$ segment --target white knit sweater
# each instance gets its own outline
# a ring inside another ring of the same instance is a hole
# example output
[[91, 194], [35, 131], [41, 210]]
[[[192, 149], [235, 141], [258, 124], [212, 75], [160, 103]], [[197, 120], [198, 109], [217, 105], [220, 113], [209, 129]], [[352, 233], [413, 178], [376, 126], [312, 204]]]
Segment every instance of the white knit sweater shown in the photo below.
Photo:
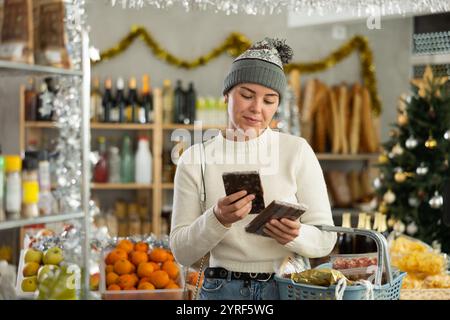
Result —
[[[330, 253], [336, 241], [336, 233], [322, 232], [312, 225], [333, 225], [333, 221], [326, 186], [320, 165], [311, 147], [303, 138], [293, 136], [266, 129], [259, 137], [243, 142], [237, 142], [224, 138], [221, 134], [205, 143], [205, 154], [200, 144], [195, 144], [184, 152], [179, 160], [175, 177], [174, 203], [171, 224], [170, 245], [177, 261], [183, 265], [191, 265], [210, 251], [210, 266], [221, 267], [234, 271], [247, 272], [273, 272], [283, 259], [294, 252], [306, 258], [323, 257]], [[301, 225], [299, 237], [283, 246], [271, 238], [247, 233], [243, 228], [256, 216], [251, 214], [227, 228], [218, 221], [212, 210], [218, 199], [226, 195], [221, 173], [233, 171], [248, 171], [255, 170], [260, 172], [262, 186], [264, 191], [264, 201], [266, 206], [275, 200], [306, 204], [309, 208], [300, 218]], [[206, 210], [202, 212], [200, 202], [202, 188], [200, 163], [205, 160]]]

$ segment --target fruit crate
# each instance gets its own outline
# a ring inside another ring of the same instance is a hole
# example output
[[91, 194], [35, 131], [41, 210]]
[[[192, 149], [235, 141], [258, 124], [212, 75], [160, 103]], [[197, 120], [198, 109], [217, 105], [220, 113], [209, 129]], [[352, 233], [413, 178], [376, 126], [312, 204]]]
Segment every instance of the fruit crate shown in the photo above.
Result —
[[180, 287], [180, 289], [166, 289], [144, 290], [132, 290], [110, 291], [106, 289], [105, 259], [111, 250], [108, 250], [103, 252], [103, 253], [100, 265], [100, 285], [99, 287], [101, 296], [103, 300], [184, 300], [188, 298], [188, 292], [185, 288], [184, 269], [179, 265], [180, 270], [179, 275], [176, 282]]
[[21, 250], [20, 253], [19, 264], [17, 272], [17, 275], [15, 289], [16, 296], [19, 300], [20, 299], [32, 300], [37, 298], [38, 290], [34, 292], [24, 292], [21, 285], [24, 278], [23, 274], [23, 270], [25, 263], [24, 264], [26, 250]]

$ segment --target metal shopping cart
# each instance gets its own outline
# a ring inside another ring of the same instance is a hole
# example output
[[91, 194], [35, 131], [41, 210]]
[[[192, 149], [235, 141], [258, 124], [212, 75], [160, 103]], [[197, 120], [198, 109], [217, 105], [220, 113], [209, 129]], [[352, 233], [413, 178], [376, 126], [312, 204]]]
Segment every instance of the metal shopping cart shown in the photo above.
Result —
[[[384, 236], [377, 232], [365, 229], [347, 228], [321, 225], [316, 227], [320, 230], [331, 232], [346, 233], [366, 236], [371, 238], [376, 242], [378, 257], [378, 264], [375, 275], [375, 279], [373, 289], [373, 296], [374, 300], [398, 300], [400, 296], [400, 292], [402, 281], [406, 273], [398, 271], [393, 273], [391, 268], [387, 242]], [[290, 279], [274, 276], [278, 286], [281, 300], [336, 300], [336, 285], [326, 287], [296, 283]], [[342, 298], [344, 300], [364, 300], [367, 296], [367, 286], [362, 285], [346, 286]], [[383, 271], [385, 271], [386, 277], [386, 283], [381, 286]], [[323, 265], [318, 267], [324, 267]]]

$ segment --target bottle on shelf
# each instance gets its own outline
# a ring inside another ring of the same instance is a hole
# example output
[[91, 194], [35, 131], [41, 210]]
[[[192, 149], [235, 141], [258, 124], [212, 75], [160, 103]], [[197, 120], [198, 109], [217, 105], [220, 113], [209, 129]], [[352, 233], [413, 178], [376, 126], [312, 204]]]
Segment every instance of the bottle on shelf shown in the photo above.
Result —
[[99, 183], [104, 183], [108, 182], [108, 167], [106, 149], [106, 141], [105, 137], [102, 136], [98, 138], [99, 155], [99, 159], [94, 168], [94, 182]]
[[[365, 237], [365, 252], [375, 252], [377, 251], [377, 247], [376, 243], [373, 239], [369, 237]], [[365, 228], [365, 229], [369, 230], [373, 230], [371, 224], [371, 215], [367, 214], [365, 218], [366, 219]]]
[[[352, 235], [348, 233], [341, 233], [339, 234], [338, 243], [338, 250], [340, 254], [349, 254], [353, 253], [353, 240], [354, 240]], [[343, 213], [342, 218], [342, 227], [345, 228], [351, 228], [351, 213], [345, 212], [347, 213]]]
[[31, 157], [23, 159], [22, 184], [22, 218], [34, 218], [39, 216], [39, 209], [38, 205], [39, 201], [39, 194], [38, 171], [38, 162], [36, 158]]
[[124, 183], [133, 183], [135, 178], [134, 171], [134, 158], [132, 150], [131, 140], [130, 136], [126, 135], [125, 135], [123, 139], [123, 141], [121, 153], [121, 182]]
[[53, 196], [51, 192], [51, 187], [50, 166], [48, 152], [45, 150], [39, 152], [38, 157], [38, 168], [39, 190], [39, 201], [38, 206], [40, 215], [46, 216], [47, 215], [51, 215], [53, 210], [54, 204], [54, 200]]
[[[357, 253], [366, 253], [366, 243], [365, 238], [367, 237], [360, 235], [355, 235], [354, 240], [354, 252]], [[358, 221], [357, 228], [360, 229], [365, 229], [366, 223], [366, 213], [362, 212], [358, 214]]]
[[153, 96], [150, 83], [150, 79], [149, 75], [145, 74], [144, 74], [142, 78], [142, 98], [138, 119], [139, 117], [139, 123], [153, 123], [154, 121], [153, 100]]
[[25, 120], [28, 121], [36, 121], [36, 119], [38, 108], [38, 94], [36, 90], [35, 80], [33, 77], [29, 77], [28, 80], [28, 84], [26, 89], [25, 90], [24, 94], [25, 112]]
[[105, 218], [106, 222], [106, 225], [108, 229], [108, 234], [112, 237], [117, 237], [118, 235], [118, 220], [114, 215], [109, 212], [110, 213], [107, 213]]
[[6, 184], [5, 207], [7, 219], [12, 220], [20, 218], [21, 205], [22, 197], [22, 180], [21, 176], [22, 162], [20, 156], [10, 155], [5, 157], [5, 162]]
[[131, 235], [139, 235], [141, 232], [141, 223], [139, 215], [138, 206], [136, 203], [130, 203], [128, 207], [128, 234]]
[[121, 182], [120, 169], [120, 162], [121, 164], [120, 153], [119, 148], [115, 146], [111, 146], [109, 149], [108, 166], [109, 180], [107, 180], [111, 183], [119, 183]]
[[193, 124], [196, 119], [196, 91], [194, 87], [194, 83], [190, 81], [188, 89], [186, 93], [186, 102], [185, 104], [186, 110], [185, 114], [186, 116], [184, 124]]
[[114, 109], [114, 102], [112, 92], [112, 82], [111, 78], [107, 78], [105, 81], [104, 87], [105, 87], [104, 93], [102, 99], [102, 107], [98, 109], [97, 110], [97, 117], [99, 121], [108, 122], [113, 122], [112, 119], [112, 113]]
[[121, 76], [117, 79], [116, 86], [116, 93], [113, 111], [111, 114], [112, 117], [111, 122], [120, 123], [126, 122], [125, 121], [124, 117], [125, 113], [126, 101], [125, 97], [124, 88], [125, 85], [124, 80]]
[[378, 218], [377, 232], [381, 233], [385, 238], [388, 238], [389, 234], [389, 232], [387, 224], [387, 217], [385, 214], [379, 213], [378, 212], [379, 220]]
[[4, 161], [4, 157], [0, 155], [0, 221], [2, 221], [6, 220], [6, 217], [4, 209], [4, 168], [5, 170]]
[[173, 105], [174, 93], [171, 85], [171, 81], [167, 79], [163, 81], [163, 91], [162, 89], [163, 104], [162, 109], [163, 107], [163, 123], [166, 124], [170, 124], [173, 120]]
[[135, 182], [141, 184], [151, 184], [152, 180], [152, 156], [150, 150], [148, 137], [144, 136], [141, 136], [138, 141], [138, 147], [136, 152], [135, 161]]
[[173, 123], [180, 124], [181, 124], [185, 123], [185, 118], [186, 120], [187, 116], [185, 113], [186, 109], [185, 104], [186, 100], [185, 99], [185, 94], [183, 89], [181, 80], [177, 80], [176, 82], [176, 86], [174, 90], [173, 107]]
[[36, 116], [36, 120], [41, 121], [50, 121], [52, 120], [53, 112], [53, 96], [51, 92], [49, 91], [47, 83], [43, 82], [40, 85], [40, 87], [38, 99], [38, 104]]
[[103, 110], [102, 103], [102, 96], [100, 90], [100, 81], [98, 77], [94, 77], [92, 81], [92, 88], [90, 98], [90, 121], [93, 122], [100, 122], [104, 120]]
[[127, 102], [126, 100], [125, 117], [124, 115], [125, 121], [123, 122], [132, 123], [139, 123], [139, 121], [138, 117], [139, 113], [140, 105], [138, 101], [137, 87], [137, 83], [136, 78], [132, 77], [131, 77], [129, 81], [129, 88]]

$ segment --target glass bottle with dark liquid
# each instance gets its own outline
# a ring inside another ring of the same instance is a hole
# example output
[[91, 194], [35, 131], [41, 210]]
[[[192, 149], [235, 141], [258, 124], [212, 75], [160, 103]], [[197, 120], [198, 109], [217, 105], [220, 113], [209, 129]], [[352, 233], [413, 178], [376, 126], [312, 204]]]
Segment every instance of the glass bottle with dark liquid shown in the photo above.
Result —
[[[339, 234], [338, 245], [338, 250], [340, 254], [349, 254], [353, 253], [353, 235], [352, 235], [348, 233], [341, 233]], [[349, 213], [343, 213], [342, 218], [342, 227], [345, 228], [351, 228], [351, 214]]]
[[[355, 235], [354, 240], [354, 253], [365, 253], [367, 252], [366, 247], [366, 243], [365, 239], [366, 237], [362, 235]], [[366, 221], [366, 213], [361, 212], [358, 216], [358, 220], [357, 229], [365, 229]]]

